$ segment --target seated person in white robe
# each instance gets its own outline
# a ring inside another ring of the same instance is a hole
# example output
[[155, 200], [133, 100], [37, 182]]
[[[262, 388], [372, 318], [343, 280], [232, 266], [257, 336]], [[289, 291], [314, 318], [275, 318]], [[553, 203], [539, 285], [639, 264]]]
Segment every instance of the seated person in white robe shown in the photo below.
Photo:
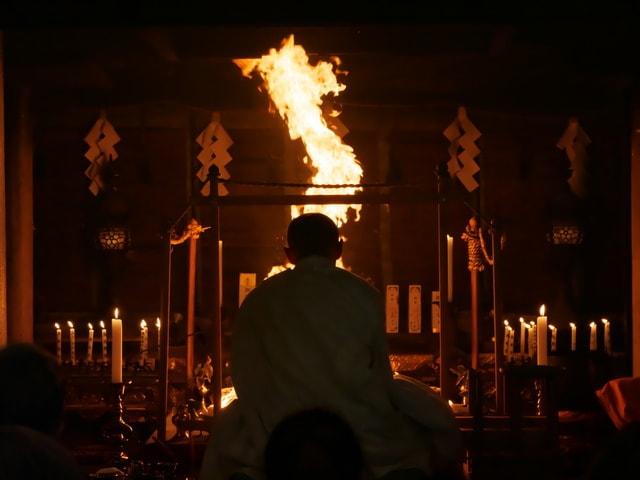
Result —
[[301, 410], [320, 407], [339, 413], [353, 428], [361, 444], [369, 477], [378, 478], [398, 470], [417, 470], [429, 477], [439, 464], [454, 461], [459, 453], [459, 437], [453, 416], [447, 405], [425, 385], [408, 381], [394, 381], [388, 357], [382, 300], [379, 292], [359, 277], [334, 265], [343, 250], [336, 225], [326, 216], [319, 214], [305, 214], [293, 220], [288, 228], [286, 254], [295, 267], [267, 279], [248, 295], [236, 318], [232, 340], [232, 378], [239, 399], [214, 420], [211, 440], [206, 453], [201, 473], [201, 480], [226, 479], [237, 472], [258, 480], [262, 478], [264, 448], [271, 431], [285, 417]]

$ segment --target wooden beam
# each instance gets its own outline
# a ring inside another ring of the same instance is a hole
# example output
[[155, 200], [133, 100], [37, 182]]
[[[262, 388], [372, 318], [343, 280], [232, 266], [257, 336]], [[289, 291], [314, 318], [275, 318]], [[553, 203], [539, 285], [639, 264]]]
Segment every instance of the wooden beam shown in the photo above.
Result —
[[0, 30], [0, 348], [7, 344], [7, 275], [6, 252], [6, 212], [5, 189], [5, 156], [4, 115], [4, 67], [3, 32]]
[[631, 160], [631, 219], [631, 252], [632, 256], [631, 273], [632, 322], [632, 344], [633, 376], [640, 376], [640, 96], [636, 96], [632, 106]]

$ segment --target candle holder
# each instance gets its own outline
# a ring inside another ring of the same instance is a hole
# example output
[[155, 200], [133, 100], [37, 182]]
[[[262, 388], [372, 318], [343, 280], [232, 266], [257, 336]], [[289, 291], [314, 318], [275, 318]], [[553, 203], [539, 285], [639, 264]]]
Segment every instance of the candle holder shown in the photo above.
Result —
[[111, 400], [113, 409], [113, 413], [109, 422], [104, 426], [103, 435], [106, 439], [112, 442], [117, 446], [117, 450], [115, 460], [117, 464], [126, 464], [130, 461], [127, 452], [127, 447], [133, 435], [133, 428], [123, 419], [124, 407], [123, 403], [125, 390], [127, 383], [111, 383]]

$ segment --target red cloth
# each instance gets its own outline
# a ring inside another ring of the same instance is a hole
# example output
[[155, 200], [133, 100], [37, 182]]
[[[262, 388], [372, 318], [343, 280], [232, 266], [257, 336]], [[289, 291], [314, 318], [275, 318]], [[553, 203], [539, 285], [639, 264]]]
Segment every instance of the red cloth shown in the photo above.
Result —
[[596, 391], [596, 394], [601, 404], [611, 420], [618, 429], [622, 428], [626, 425], [633, 422], [640, 422], [640, 377], [626, 377], [612, 380], [606, 383], [602, 389]]

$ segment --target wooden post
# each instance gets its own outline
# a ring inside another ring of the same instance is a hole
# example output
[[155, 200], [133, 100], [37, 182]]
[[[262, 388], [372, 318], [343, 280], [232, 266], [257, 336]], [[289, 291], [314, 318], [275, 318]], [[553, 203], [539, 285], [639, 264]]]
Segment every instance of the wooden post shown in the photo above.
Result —
[[165, 290], [163, 298], [163, 309], [161, 323], [161, 338], [160, 369], [159, 373], [160, 379], [160, 409], [158, 421], [158, 437], [160, 441], [166, 441], [166, 418], [168, 410], [168, 385], [169, 377], [168, 372], [169, 356], [170, 334], [171, 302], [172, 266], [172, 248], [171, 239], [173, 235], [172, 230], [167, 233], [166, 246], [166, 279]]
[[451, 378], [450, 372], [451, 360], [451, 352], [453, 348], [453, 338], [454, 328], [449, 319], [450, 315], [449, 303], [447, 301], [448, 278], [447, 257], [447, 249], [446, 232], [444, 226], [444, 205], [445, 199], [443, 195], [443, 181], [444, 175], [440, 171], [436, 172], [438, 197], [437, 204], [437, 236], [439, 283], [440, 305], [440, 336], [439, 340], [440, 360], [440, 393], [443, 398], [450, 400], [455, 392], [455, 386]]
[[632, 108], [631, 158], [630, 176], [631, 202], [631, 245], [632, 261], [631, 270], [632, 326], [632, 344], [633, 376], [640, 377], [640, 96], [635, 96]]
[[471, 312], [471, 367], [474, 371], [478, 369], [479, 361], [479, 338], [478, 331], [479, 315], [478, 292], [478, 270], [470, 270], [470, 282], [471, 304], [470, 308]]
[[187, 326], [186, 357], [187, 383], [190, 387], [193, 382], [194, 368], [194, 343], [195, 321], [195, 299], [197, 244], [197, 237], [192, 234], [189, 241], [189, 259], [188, 282]]
[[11, 137], [12, 141], [7, 168], [6, 190], [7, 200], [7, 247], [7, 280], [8, 342], [33, 342], [33, 233], [34, 229], [33, 218], [33, 149], [29, 109], [30, 93], [27, 87], [20, 87], [17, 97], [14, 127]]
[[220, 222], [218, 198], [218, 186], [219, 170], [216, 165], [212, 165], [209, 170], [208, 174], [210, 185], [210, 192], [212, 208], [212, 240], [213, 272], [214, 280], [213, 284], [214, 292], [213, 310], [212, 314], [214, 335], [213, 372], [212, 384], [213, 388], [214, 414], [220, 413], [221, 409], [222, 367], [222, 341], [221, 318], [221, 275], [220, 248]]
[[4, 61], [3, 38], [3, 32], [0, 30], [0, 348], [7, 344], [7, 279], [6, 246], [6, 213], [5, 190], [5, 156], [4, 115]]

